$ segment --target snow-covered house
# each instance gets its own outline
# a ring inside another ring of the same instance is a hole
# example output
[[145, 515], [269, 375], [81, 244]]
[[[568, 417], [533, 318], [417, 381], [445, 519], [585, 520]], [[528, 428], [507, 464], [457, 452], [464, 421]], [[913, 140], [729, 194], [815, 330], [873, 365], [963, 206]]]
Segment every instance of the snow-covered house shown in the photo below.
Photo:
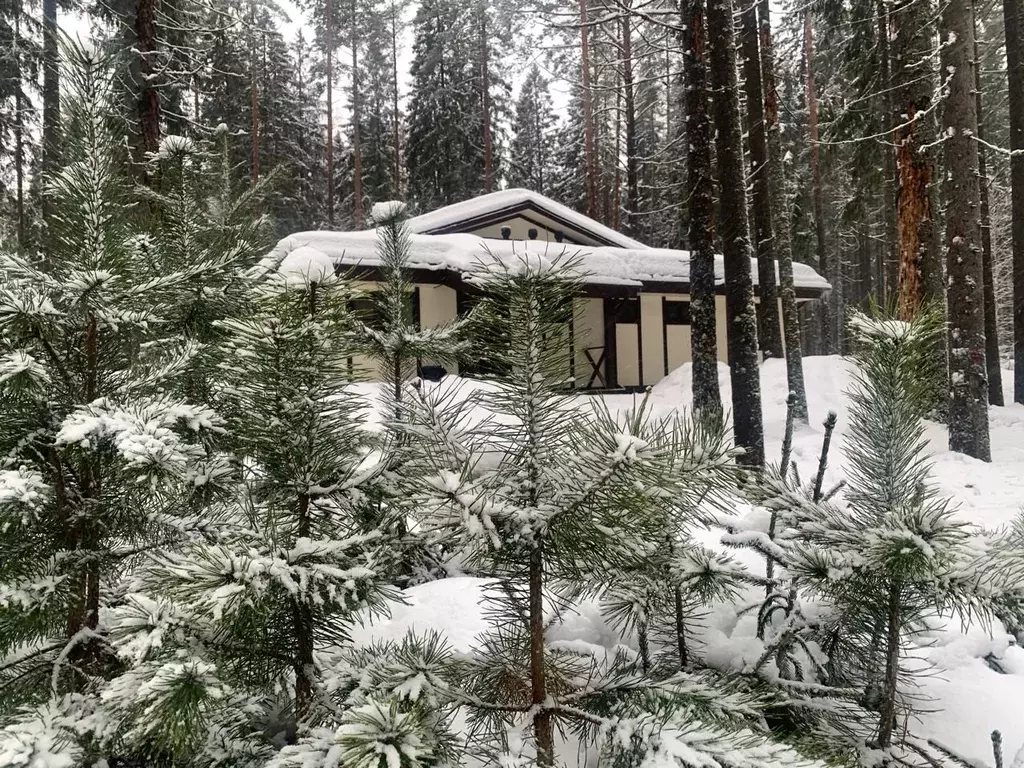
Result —
[[[579, 389], [633, 388], [652, 385], [690, 359], [689, 252], [649, 247], [537, 193], [519, 188], [488, 194], [409, 219], [412, 245], [410, 266], [415, 287], [414, 314], [423, 328], [453, 319], [468, 306], [469, 299], [478, 289], [466, 278], [485, 259], [513, 260], [526, 253], [547, 255], [577, 255], [586, 270], [584, 293], [577, 300], [577, 319], [569, 333], [574, 352], [570, 357], [570, 375]], [[282, 238], [268, 258], [280, 262], [301, 248], [304, 257], [326, 256], [339, 268], [372, 285], [379, 276], [376, 232], [371, 230], [354, 232], [309, 231]], [[794, 264], [795, 287], [799, 301], [818, 300], [831, 286], [807, 265]], [[727, 362], [726, 323], [723, 263], [720, 256], [716, 258], [718, 350], [722, 361]], [[372, 379], [375, 372], [366, 370], [361, 374]], [[758, 272], [753, 264], [755, 291]]]

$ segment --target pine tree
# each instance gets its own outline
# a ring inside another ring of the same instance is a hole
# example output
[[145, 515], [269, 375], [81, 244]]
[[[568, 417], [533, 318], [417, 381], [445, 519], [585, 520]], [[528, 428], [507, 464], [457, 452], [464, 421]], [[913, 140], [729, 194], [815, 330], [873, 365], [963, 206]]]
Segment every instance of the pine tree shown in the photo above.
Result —
[[[723, 585], [730, 575], [709, 574], [695, 548], [667, 563], [668, 548], [657, 557], [658, 567], [679, 568], [674, 577], [652, 566], [651, 550], [678, 534], [695, 501], [730, 476], [729, 453], [720, 429], [694, 429], [679, 420], [652, 419], [643, 407], [617, 418], [603, 408], [580, 412], [564, 389], [565, 343], [572, 296], [580, 289], [574, 262], [523, 253], [510, 261], [486, 265], [478, 277], [487, 292], [478, 308], [489, 331], [489, 351], [504, 372], [493, 380], [494, 389], [453, 412], [444, 393], [421, 391], [408, 429], [423, 438], [411, 446], [407, 477], [410, 499], [420, 528], [459, 546], [463, 566], [496, 582], [486, 596], [495, 624], [459, 675], [463, 691], [446, 693], [467, 708], [477, 725], [470, 735], [468, 752], [505, 766], [555, 765], [559, 730], [573, 728], [611, 764], [672, 764], [683, 751], [737, 764], [782, 765], [796, 757], [788, 749], [765, 743], [750, 731], [750, 698], [715, 676], [680, 671], [677, 655], [657, 673], [631, 652], [612, 655], [548, 642], [545, 603], [563, 611], [579, 596], [601, 590], [609, 595], [608, 609], [629, 624], [635, 620], [614, 607], [623, 603], [610, 592], [624, 573], [642, 582], [641, 567], [671, 601], [676, 587], [697, 593], [704, 577]], [[484, 407], [495, 417], [476, 428], [466, 428], [466, 407]], [[501, 447], [485, 462], [482, 454], [494, 451], [495, 439]], [[532, 725], [528, 741], [522, 727]]]
[[0, 561], [1, 719], [5, 723], [0, 751], [16, 763], [42, 759], [64, 765], [93, 763], [107, 722], [96, 714], [105, 681], [117, 673], [119, 665], [107, 635], [106, 611], [126, 593], [132, 564], [144, 553], [194, 528], [190, 514], [216, 481], [218, 462], [207, 450], [222, 424], [207, 406], [186, 400], [183, 373], [197, 354], [197, 342], [172, 322], [173, 309], [203, 284], [209, 264], [193, 259], [185, 269], [174, 269], [147, 235], [133, 227], [116, 118], [112, 64], [94, 49], [68, 44], [61, 81], [67, 93], [62, 126], [64, 167], [51, 180], [52, 213], [44, 242], [43, 267], [19, 256], [5, 255], [2, 268], [7, 278], [0, 299], [3, 351], [3, 449], [10, 462], [2, 474], [3, 551]]
[[1014, 402], [1024, 403], [1024, 13], [1021, 9], [1021, 3], [1016, 0], [1003, 0], [1003, 12], [1006, 46], [1006, 63], [1010, 134], [1009, 148], [1013, 154], [1010, 161], [1012, 208], [1011, 217], [1013, 272], [1014, 392]]
[[583, 115], [584, 94], [579, 87], [573, 87], [570, 91], [567, 109], [567, 116], [556, 129], [553, 140], [552, 153], [553, 166], [551, 184], [551, 192], [555, 199], [572, 208], [581, 212], [587, 210], [588, 191], [586, 174], [580, 174], [580, 168], [586, 168], [586, 128]]
[[555, 120], [547, 81], [535, 63], [531, 68], [524, 81], [516, 104], [513, 134], [510, 153], [509, 182], [511, 186], [526, 188], [545, 195], [552, 194], [553, 181], [551, 177], [553, 145], [553, 133]]

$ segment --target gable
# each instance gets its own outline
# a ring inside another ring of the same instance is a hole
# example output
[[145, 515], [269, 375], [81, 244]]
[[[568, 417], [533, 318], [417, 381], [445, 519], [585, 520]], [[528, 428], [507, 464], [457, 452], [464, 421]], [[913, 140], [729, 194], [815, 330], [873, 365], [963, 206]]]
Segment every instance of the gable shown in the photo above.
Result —
[[502, 227], [509, 227], [511, 240], [529, 240], [530, 230], [536, 230], [536, 240], [555, 242], [561, 237], [565, 243], [596, 247], [606, 246], [642, 250], [647, 246], [565, 206], [536, 193], [525, 189], [510, 189], [489, 194], [451, 205], [409, 220], [408, 225], [411, 232], [421, 234], [472, 234], [485, 239], [502, 239]]

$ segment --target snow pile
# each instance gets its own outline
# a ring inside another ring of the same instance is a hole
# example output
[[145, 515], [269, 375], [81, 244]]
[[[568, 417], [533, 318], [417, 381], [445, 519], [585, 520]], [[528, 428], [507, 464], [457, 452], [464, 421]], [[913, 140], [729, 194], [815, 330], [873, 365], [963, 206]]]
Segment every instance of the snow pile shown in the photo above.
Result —
[[[459, 281], [467, 278], [487, 264], [497, 262], [510, 269], [528, 253], [541, 256], [550, 261], [560, 258], [577, 258], [588, 284], [614, 286], [665, 293], [686, 293], [690, 278], [690, 255], [687, 251], [638, 247], [632, 248], [583, 246], [536, 241], [512, 241], [484, 239], [473, 234], [449, 234], [435, 235], [411, 234], [409, 268], [437, 273], [439, 282], [446, 276]], [[289, 271], [306, 263], [315, 252], [318, 259], [329, 258], [332, 264], [347, 268], [376, 268], [381, 265], [376, 229], [359, 232], [312, 231], [297, 233], [282, 239], [263, 261], [261, 269], [269, 271], [288, 265]], [[832, 286], [808, 265], [794, 264], [794, 284], [798, 289], [826, 291]], [[722, 255], [715, 255], [715, 284], [724, 285], [724, 263]], [[755, 260], [751, 259], [754, 285], [758, 280]]]
[[[971, 759], [991, 764], [991, 732], [998, 729], [1004, 734], [1005, 748], [1012, 755], [1024, 742], [1020, 704], [1024, 697], [1024, 652], [999, 625], [962, 627], [958, 622], [938, 622], [917, 640], [913, 662], [930, 670], [920, 679], [919, 719], [909, 725], [918, 735], [935, 740]], [[1024, 406], [991, 409], [990, 422], [994, 461], [989, 465], [948, 451], [944, 426], [927, 423], [927, 435], [933, 455], [935, 485], [958, 504], [960, 514], [973, 522], [992, 528], [1008, 524], [1024, 504]], [[402, 638], [409, 630], [419, 634], [438, 629], [458, 652], [471, 649], [490, 626], [484, 606], [487, 582], [477, 578], [457, 577], [418, 586], [404, 592], [405, 603], [393, 605], [390, 619], [357, 629], [354, 641], [364, 646], [376, 640]], [[812, 424], [796, 428], [792, 459], [807, 477], [816, 468], [823, 430], [821, 424], [828, 410], [837, 410], [839, 418], [825, 481], [826, 488], [845, 478], [844, 431], [845, 394], [853, 382], [852, 364], [838, 357], [813, 357], [803, 360]], [[756, 619], [752, 616], [737, 617], [734, 604], [712, 609], [691, 637], [709, 664], [739, 671], [757, 661], [763, 647], [756, 636]], [[562, 646], [614, 651], [618, 635], [608, 627], [594, 604], [583, 603], [548, 629], [549, 642]], [[785, 404], [788, 393], [784, 360], [768, 360], [761, 369], [768, 460], [778, 461], [785, 424]], [[663, 415], [688, 406], [692, 398], [692, 367], [688, 363], [661, 381], [651, 392], [652, 407]], [[763, 511], [739, 504], [733, 514], [747, 519], [746, 529], [756, 529], [759, 518], [767, 528], [768, 515]], [[763, 560], [746, 550], [729, 550], [733, 557], [756, 570], [763, 568]], [[635, 395], [614, 395], [604, 398], [612, 409], [625, 409], [636, 403]], [[719, 379], [726, 408], [730, 399], [729, 368], [720, 363]], [[721, 531], [706, 531], [699, 543], [721, 548]], [[873, 329], [898, 335], [902, 330], [895, 326]], [[469, 382], [453, 380], [452, 384], [472, 392]], [[575, 760], [575, 752], [564, 751], [565, 760]], [[589, 397], [583, 395], [580, 407], [588, 407]], [[1005, 387], [1012, 384], [1010, 372], [1006, 372]], [[813, 615], [813, 602], [806, 609]]]
[[311, 246], [301, 246], [290, 252], [282, 261], [279, 268], [279, 272], [289, 284], [304, 284], [308, 282], [320, 282], [334, 275], [335, 264], [333, 259], [323, 251]]

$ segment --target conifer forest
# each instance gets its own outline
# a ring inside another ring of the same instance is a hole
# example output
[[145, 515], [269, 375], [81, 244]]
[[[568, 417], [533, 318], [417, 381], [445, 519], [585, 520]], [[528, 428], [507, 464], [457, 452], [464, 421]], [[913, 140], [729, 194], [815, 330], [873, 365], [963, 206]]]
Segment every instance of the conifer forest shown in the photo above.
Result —
[[[1021, 768], [1024, 764], [1024, 56], [1023, 0], [167, 0], [0, 0], [0, 768]], [[414, 226], [427, 215], [485, 198], [524, 189], [563, 225], [598, 234], [544, 245], [470, 228]], [[605, 348], [580, 343], [589, 300], [624, 306], [624, 286], [659, 277], [655, 264], [685, 264], [671, 279], [686, 301], [638, 301], [635, 320], [603, 316]], [[427, 280], [451, 292], [450, 317], [422, 303]], [[611, 371], [634, 349], [639, 384], [619, 387]], [[589, 250], [622, 262], [595, 281]], [[645, 308], [657, 307], [659, 329], [645, 329]]]

